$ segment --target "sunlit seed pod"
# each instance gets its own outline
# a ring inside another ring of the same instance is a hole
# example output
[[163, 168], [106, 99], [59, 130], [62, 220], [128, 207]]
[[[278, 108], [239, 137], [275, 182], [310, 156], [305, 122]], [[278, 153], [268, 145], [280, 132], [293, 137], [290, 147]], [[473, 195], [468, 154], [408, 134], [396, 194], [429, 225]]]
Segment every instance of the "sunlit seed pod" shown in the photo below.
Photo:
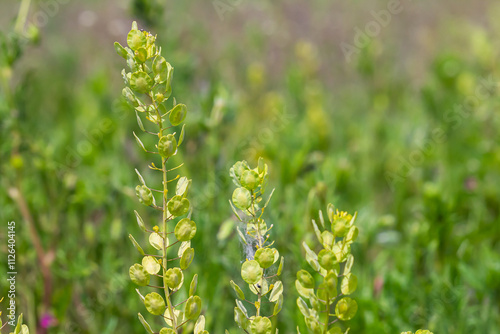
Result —
[[144, 48], [142, 47], [134, 51], [136, 61], [143, 63], [147, 60], [148, 56], [147, 50]]
[[238, 326], [244, 330], [248, 331], [250, 328], [250, 321], [247, 317], [239, 307], [235, 307], [234, 310], [234, 320], [238, 325]]
[[155, 275], [156, 274], [160, 271], [161, 267], [159, 263], [154, 257], [150, 256], [144, 256], [142, 260], [142, 265], [145, 270], [151, 275]]
[[132, 106], [137, 107], [139, 106], [139, 103], [136, 97], [132, 91], [129, 87], [125, 87], [122, 91], [122, 94]]
[[173, 290], [177, 289], [180, 285], [183, 280], [183, 274], [181, 269], [179, 268], [171, 268], [166, 271], [165, 276], [168, 287]]
[[187, 108], [185, 104], [177, 104], [169, 113], [169, 120], [172, 125], [175, 126], [179, 125], [185, 118], [187, 114]]
[[132, 74], [130, 80], [130, 86], [134, 91], [145, 94], [146, 93], [150, 91], [154, 83], [150, 76], [145, 72], [143, 71], [137, 71], [133, 73]]
[[155, 96], [155, 98], [156, 102], [161, 103], [165, 100], [164, 94], [160, 93], [156, 93]]
[[331, 272], [325, 276], [324, 279], [324, 286], [328, 293], [330, 297], [331, 298], [337, 295], [337, 282], [338, 284], [337, 276], [332, 272]]
[[342, 334], [344, 333], [342, 329], [340, 328], [342, 327], [335, 326], [331, 328], [330, 328], [327, 333], [328, 334]]
[[136, 188], [136, 195], [141, 203], [147, 206], [149, 206], [153, 204], [153, 197], [152, 193], [150, 189], [144, 185], [138, 185]]
[[322, 332], [321, 326], [320, 325], [318, 321], [315, 317], [309, 317], [304, 319], [308, 328], [315, 334], [321, 334]]
[[141, 286], [145, 286], [149, 284], [150, 280], [150, 276], [148, 272], [144, 269], [142, 265], [138, 264], [135, 264], [130, 267], [129, 272], [130, 279], [131, 279], [134, 284]]
[[263, 273], [262, 269], [257, 261], [253, 260], [247, 260], [247, 261], [243, 263], [241, 270], [241, 275], [244, 281], [248, 283], [249, 284], [255, 284], [259, 282], [262, 277]]
[[192, 239], [195, 235], [197, 230], [195, 222], [188, 218], [184, 218], [179, 221], [176, 226], [174, 232], [176, 238], [180, 241], [187, 241]]
[[331, 270], [337, 262], [335, 255], [332, 251], [327, 249], [324, 249], [319, 252], [318, 257], [318, 261], [321, 267], [322, 267], [327, 270]]
[[249, 208], [252, 200], [250, 191], [248, 189], [244, 188], [239, 188], [235, 189], [232, 196], [232, 200], [235, 206], [241, 210], [245, 210]]
[[350, 273], [343, 277], [341, 285], [341, 290], [344, 295], [349, 295], [353, 293], [356, 290], [358, 282], [357, 278], [354, 274]]
[[119, 42], [115, 42], [114, 45], [116, 51], [118, 55], [119, 55], [125, 59], [127, 59], [128, 52], [125, 49]]
[[205, 326], [205, 317], [202, 315], [201, 315], [196, 322], [194, 328], [194, 334], [203, 334]]
[[145, 34], [141, 31], [133, 29], [128, 34], [127, 39], [127, 43], [129, 47], [133, 50], [136, 50], [142, 47], [146, 47], [147, 43], [147, 40]]
[[167, 134], [169, 135], [164, 136], [159, 139], [158, 146], [158, 151], [163, 158], [169, 158], [175, 154], [177, 149], [177, 141], [174, 135], [171, 134]]
[[192, 296], [187, 300], [184, 313], [186, 317], [186, 318], [191, 320], [196, 318], [200, 315], [201, 311], [201, 306], [202, 302], [200, 297], [198, 296]]
[[[162, 250], [164, 246], [164, 238], [158, 233], [156, 232], [154, 232], [150, 234], [149, 238], [149, 242], [151, 246], [158, 250]], [[167, 247], [168, 245], [168, 239], [166, 239], [167, 243]]]
[[299, 279], [295, 280], [295, 286], [297, 291], [300, 295], [301, 296], [308, 299], [314, 294], [314, 290], [311, 288], [307, 288], [303, 287], [299, 280], [297, 280]]
[[[189, 211], [190, 205], [190, 204], [189, 200], [178, 195], [177, 195], [170, 199], [171, 200], [167, 203], [167, 207], [169, 211], [173, 216], [177, 217], [181, 216], [185, 214]], [[195, 234], [196, 230], [194, 230]]]
[[352, 319], [355, 315], [357, 311], [358, 307], [356, 301], [348, 297], [345, 297], [340, 300], [337, 304], [335, 308], [335, 313], [338, 318], [343, 321], [346, 321]]
[[252, 322], [250, 327], [253, 334], [271, 334], [272, 330], [272, 324], [269, 318], [260, 316], [257, 316]]
[[145, 303], [146, 308], [151, 314], [156, 315], [161, 315], [165, 312], [166, 308], [165, 302], [162, 296], [159, 294], [155, 292], [151, 292], [145, 296], [144, 305]]
[[261, 267], [265, 269], [271, 266], [274, 262], [274, 257], [275, 259], [274, 253], [275, 253], [274, 249], [268, 248], [261, 248], [256, 251], [256, 252], [254, 257]]
[[247, 170], [243, 172], [241, 176], [240, 181], [243, 187], [251, 191], [255, 190], [258, 186], [259, 185], [261, 180], [260, 181], [259, 175], [256, 171], [252, 170]]
[[269, 300], [270, 302], [274, 302], [278, 301], [279, 297], [282, 295], [283, 291], [283, 285], [281, 281], [277, 281], [274, 285], [272, 289], [271, 293], [269, 296]]
[[334, 235], [330, 232], [325, 230], [321, 234], [322, 243], [325, 248], [331, 250], [331, 249], [333, 246], [335, 239]]
[[348, 223], [349, 221], [346, 217], [342, 217], [334, 220], [332, 224], [332, 230], [333, 234], [337, 237], [344, 237], [347, 233], [349, 229]]
[[310, 289], [315, 287], [315, 281], [311, 274], [305, 270], [301, 270], [297, 272], [297, 278], [303, 287]]
[[[185, 177], [180, 177], [178, 181], [177, 180], [176, 191], [176, 195], [183, 196], [184, 198], [187, 194], [187, 190], [188, 191], [191, 184], [191, 180], [190, 180]], [[180, 139], [179, 141], [179, 146], [180, 144]]]
[[254, 284], [249, 284], [250, 291], [256, 295], [258, 295], [260, 292], [263, 296], [264, 295], [269, 291], [270, 287], [268, 281], [264, 278], [262, 278], [258, 283]]
[[337, 259], [337, 262], [341, 263], [347, 260], [347, 257], [350, 253], [350, 245], [348, 244], [343, 244], [343, 243], [339, 241], [332, 248], [332, 250], [335, 255]]
[[189, 248], [184, 251], [180, 260], [180, 266], [182, 270], [183, 270], [187, 269], [192, 262], [194, 258], [194, 250], [193, 248]]
[[353, 226], [350, 227], [348, 232], [346, 236], [346, 241], [350, 243], [354, 242], [357, 238], [358, 234], [359, 231], [357, 227], [353, 225]]
[[230, 174], [233, 178], [234, 183], [238, 186], [242, 185], [241, 184], [240, 179], [243, 172], [250, 169], [246, 161], [237, 161], [230, 169]]

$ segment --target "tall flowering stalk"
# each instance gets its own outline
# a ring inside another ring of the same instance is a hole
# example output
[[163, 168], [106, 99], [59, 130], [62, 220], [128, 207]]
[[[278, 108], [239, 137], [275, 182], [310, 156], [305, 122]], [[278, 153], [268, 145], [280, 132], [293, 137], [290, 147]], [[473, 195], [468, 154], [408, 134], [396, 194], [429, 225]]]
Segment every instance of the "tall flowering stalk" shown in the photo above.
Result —
[[[195, 275], [190, 285], [187, 299], [177, 301], [176, 294], [184, 284], [184, 272], [190, 265], [194, 257], [194, 250], [191, 246], [191, 240], [196, 234], [196, 224], [191, 218], [190, 202], [187, 197], [191, 182], [185, 177], [168, 178], [169, 172], [181, 166], [168, 167], [169, 159], [176, 154], [184, 138], [184, 125], [179, 134], [168, 131], [184, 122], [187, 112], [186, 105], [173, 103], [173, 108], [168, 110], [166, 104], [172, 92], [171, 84], [173, 75], [173, 68], [161, 55], [161, 49], [155, 43], [156, 37], [147, 32], [139, 30], [135, 21], [127, 37], [128, 48], [115, 42], [116, 52], [126, 60], [128, 69], [121, 72], [126, 86], [121, 93], [134, 108], [139, 129], [146, 134], [157, 137], [157, 143], [154, 149], [147, 148], [134, 132], [134, 136], [139, 146], [145, 151], [155, 156], [160, 165], [153, 162], [147, 167], [162, 174], [161, 188], [156, 189], [148, 185], [140, 172], [136, 169], [140, 183], [136, 188], [137, 197], [141, 203], [160, 213], [159, 224], [147, 224], [135, 210], [138, 225], [144, 232], [149, 234], [150, 251], [146, 253], [132, 235], [129, 236], [133, 244], [142, 256], [142, 261], [131, 266], [129, 272], [131, 280], [139, 286], [161, 291], [152, 291], [143, 296], [137, 288], [139, 295], [149, 313], [163, 318], [167, 326], [160, 329], [159, 334], [177, 334], [183, 331], [183, 327], [191, 321], [195, 322], [194, 334], [209, 334], [204, 328], [205, 324], [204, 316], [200, 316], [201, 308], [201, 298], [195, 294], [197, 285], [197, 275]], [[139, 319], [148, 333], [157, 333], [139, 312]], [[173, 195], [169, 193], [168, 184], [175, 181], [177, 182]], [[143, 118], [150, 122], [145, 126]], [[159, 283], [151, 284], [154, 279]]]
[[[281, 310], [283, 299], [283, 283], [278, 279], [281, 274], [283, 267], [284, 258], [279, 256], [277, 249], [273, 248], [274, 241], [271, 242], [269, 232], [274, 225], [268, 226], [262, 217], [265, 210], [271, 198], [273, 191], [264, 203], [263, 199], [268, 181], [268, 167], [260, 158], [256, 168], [251, 169], [246, 161], [237, 162], [230, 170], [230, 174], [237, 187], [234, 191], [230, 203], [235, 215], [243, 225], [242, 229], [238, 228], [238, 233], [245, 248], [246, 258], [241, 267], [241, 276], [248, 285], [250, 292], [256, 297], [248, 298], [243, 291], [234, 281], [230, 282], [237, 296], [235, 311], [235, 320], [238, 325], [245, 333], [260, 334], [271, 334], [273, 326], [270, 319], [278, 314]], [[273, 304], [271, 314], [264, 315], [263, 305], [267, 302]], [[244, 306], [250, 304], [255, 308], [254, 314], [250, 314]], [[278, 268], [273, 271], [270, 267], [274, 264], [280, 259]]]

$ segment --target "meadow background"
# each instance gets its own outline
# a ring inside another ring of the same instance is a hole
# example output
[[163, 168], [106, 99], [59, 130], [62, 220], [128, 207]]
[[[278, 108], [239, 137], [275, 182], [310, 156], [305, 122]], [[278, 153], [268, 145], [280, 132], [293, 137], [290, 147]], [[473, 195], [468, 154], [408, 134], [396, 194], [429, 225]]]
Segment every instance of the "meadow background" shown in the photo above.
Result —
[[[188, 275], [199, 273], [199, 289], [210, 333], [239, 333], [233, 321], [234, 294], [228, 281], [241, 282], [239, 270], [243, 256], [228, 201], [234, 189], [227, 172], [235, 161], [246, 159], [252, 166], [261, 155], [271, 167], [270, 187], [277, 188], [265, 219], [274, 225], [272, 236], [287, 265], [284, 270], [285, 304], [278, 323], [281, 333], [293, 333], [297, 323], [305, 331], [302, 317], [296, 307], [295, 272], [306, 265], [300, 244], [315, 239], [310, 221], [329, 201], [342, 210], [358, 213], [359, 238], [352, 248], [356, 260], [353, 271], [358, 277], [358, 315], [348, 323], [352, 333], [390, 333], [427, 328], [435, 333], [498, 333], [500, 329], [500, 123], [499, 116], [500, 96], [500, 4], [494, 0], [462, 1], [400, 1], [401, 10], [377, 30], [373, 11], [387, 10], [390, 1], [273, 0], [167, 1], [31, 0], [25, 31], [32, 39], [19, 45], [15, 25], [21, 1], [3, 0], [0, 4], [0, 123], [0, 254], [0, 295], [7, 295], [7, 221], [17, 222], [17, 305], [31, 329], [43, 333], [144, 333], [136, 314], [145, 310], [128, 278], [128, 268], [140, 258], [128, 239], [129, 232], [142, 239], [133, 211], [137, 208], [145, 219], [154, 217], [135, 199], [136, 167], [148, 176], [146, 155], [137, 147], [131, 132], [138, 129], [134, 113], [121, 98], [123, 60], [114, 52], [113, 41], [124, 42], [132, 20], [138, 20], [140, 27], [158, 34], [165, 58], [175, 67], [173, 97], [187, 105], [186, 142], [178, 160], [186, 162], [180, 173], [193, 179], [191, 195], [198, 232], [193, 242], [197, 254]], [[371, 36], [348, 58], [340, 46], [356, 44], [356, 33], [371, 24]], [[5, 299], [0, 309], [6, 311]]]

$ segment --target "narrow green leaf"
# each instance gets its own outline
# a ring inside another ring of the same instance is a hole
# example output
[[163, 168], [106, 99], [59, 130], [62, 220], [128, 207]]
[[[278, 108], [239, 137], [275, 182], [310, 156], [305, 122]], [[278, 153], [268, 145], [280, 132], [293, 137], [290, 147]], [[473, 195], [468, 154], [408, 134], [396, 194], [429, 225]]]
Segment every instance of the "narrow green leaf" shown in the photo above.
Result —
[[323, 211], [319, 210], [319, 220], [321, 228], [324, 229], [325, 227], [324, 217], [322, 212]]
[[197, 288], [198, 276], [199, 275], [195, 274], [191, 282], [189, 292], [189, 296], [193, 296], [196, 292]]
[[202, 314], [198, 319], [195, 324], [194, 330], [194, 334], [200, 334], [205, 328], [205, 318]]
[[275, 189], [274, 187], [270, 194], [267, 200], [266, 201], [266, 202], [262, 209], [263, 210], [267, 207], [270, 201], [272, 196], [273, 196]]
[[22, 326], [23, 318], [23, 314], [21, 313], [18, 318], [17, 324], [14, 331], [14, 334], [19, 334], [21, 330]]
[[138, 176], [139, 180], [140, 181], [142, 185], [146, 186], [145, 180], [144, 179], [140, 173], [136, 168], [135, 171]]
[[304, 316], [304, 317], [308, 317], [310, 316], [310, 312], [307, 303], [300, 297], [298, 297], [297, 301], [297, 305], [300, 311]]
[[275, 304], [273, 311], [273, 315], [276, 315], [281, 311], [283, 302], [283, 294], [280, 294], [276, 303]]
[[185, 119], [187, 112], [187, 108], [185, 104], [176, 104], [169, 112], [169, 120], [173, 126], [176, 126], [180, 124]]
[[323, 239], [321, 235], [321, 233], [317, 225], [315, 220], [313, 218], [312, 220], [312, 224], [316, 235], [320, 243], [323, 244]]
[[283, 291], [283, 285], [281, 281], [276, 281], [278, 282], [274, 283], [274, 286], [269, 297], [269, 301], [274, 302], [278, 301], [278, 298], [282, 295]]
[[182, 143], [184, 139], [185, 133], [185, 123], [182, 127], [178, 142], [177, 147], [179, 147]]
[[306, 252], [306, 260], [311, 266], [315, 271], [320, 271], [320, 267], [318, 261], [316, 253], [313, 252], [306, 243], [307, 242], [303, 242], [303, 247]]
[[143, 143], [142, 142], [135, 133], [134, 131], [133, 134], [137, 142], [142, 149], [147, 152], [147, 151]]
[[248, 244], [245, 237], [241, 231], [240, 231], [239, 227], [237, 227], [237, 231], [243, 243], [244, 241], [245, 245], [249, 245]]
[[281, 275], [284, 263], [284, 258], [282, 255], [280, 262], [277, 272], [277, 276], [280, 276]]
[[144, 256], [145, 254], [142, 248], [141, 247], [130, 233], [129, 236], [129, 237], [133, 244], [136, 249], [138, 250], [140, 254]]
[[248, 314], [246, 308], [245, 308], [243, 303], [239, 300], [236, 300], [237, 307], [242, 311], [246, 318], [247, 317], [248, 319]]
[[141, 130], [144, 131], [145, 131], [145, 129], [143, 125], [142, 121], [137, 111], [135, 111], [138, 125]]
[[230, 283], [233, 289], [236, 293], [239, 299], [245, 300], [245, 297], [243, 292], [239, 286], [232, 280], [231, 279]]
[[145, 299], [145, 298], [140, 292], [138, 288], [136, 288], [136, 292], [139, 296], [139, 298], [140, 298], [143, 303]]
[[143, 220], [140, 216], [138, 212], [135, 209], [134, 212], [136, 216], [137, 222], [140, 228], [145, 232], [147, 231], [146, 227]]
[[114, 47], [118, 55], [119, 55], [125, 59], [127, 59], [128, 52], [125, 49], [120, 43], [116, 42], [114, 43]]
[[237, 211], [233, 204], [231, 200], [229, 200], [229, 202], [233, 211], [233, 212], [240, 221], [243, 222], [243, 221], [237, 212]]
[[151, 327], [144, 318], [141, 314], [142, 313], [138, 313], [138, 316], [140, 321], [148, 333], [153, 334], [155, 334], [154, 333]]

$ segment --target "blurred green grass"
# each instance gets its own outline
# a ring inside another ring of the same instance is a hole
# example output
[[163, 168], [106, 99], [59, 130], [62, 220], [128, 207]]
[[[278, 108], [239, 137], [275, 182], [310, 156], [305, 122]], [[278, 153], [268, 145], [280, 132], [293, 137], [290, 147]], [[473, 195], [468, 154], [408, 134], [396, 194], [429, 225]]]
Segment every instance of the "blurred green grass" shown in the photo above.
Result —
[[[132, 260], [138, 258], [126, 234], [138, 235], [133, 209], [141, 209], [134, 195], [135, 167], [147, 174], [146, 155], [137, 148], [131, 134], [136, 128], [134, 115], [120, 99], [122, 63], [111, 46], [115, 39], [123, 43], [132, 18], [142, 18], [141, 26], [158, 34], [167, 59], [175, 68], [174, 97], [188, 106], [187, 141], [178, 159], [186, 163], [179, 173], [193, 179], [192, 195], [199, 232], [193, 241], [197, 253], [190, 273], [200, 273], [199, 293], [205, 301], [207, 327], [214, 333], [237, 332], [233, 320], [234, 295], [227, 282], [239, 279], [238, 265], [243, 257], [235, 232], [221, 233], [232, 219], [228, 201], [232, 187], [227, 171], [236, 160], [264, 157], [271, 170], [271, 183], [277, 189], [267, 214], [279, 252], [286, 257], [284, 310], [279, 320], [280, 333], [294, 333], [295, 323], [304, 328], [295, 306], [294, 273], [303, 265], [300, 243], [315, 238], [309, 221], [330, 201], [343, 210], [359, 212], [360, 238], [353, 251], [357, 260], [353, 269], [360, 281], [356, 294], [360, 312], [349, 324], [352, 333], [386, 333], [427, 328], [437, 333], [495, 333], [500, 327], [500, 262], [498, 109], [500, 74], [498, 68], [500, 26], [497, 19], [500, 8], [494, 1], [405, 3], [405, 9], [349, 63], [345, 60], [339, 45], [354, 40], [354, 27], [362, 27], [373, 19], [369, 11], [384, 9], [388, 2], [344, 2], [312, 1], [241, 2], [220, 17], [211, 2], [187, 1], [169, 3], [160, 11], [141, 6], [141, 1], [73, 1], [61, 6], [41, 30], [41, 44], [28, 47], [12, 69], [12, 79], [0, 94], [1, 140], [0, 220], [18, 222], [18, 304], [32, 329], [45, 312], [42, 301], [44, 293], [40, 268], [24, 219], [7, 190], [18, 187], [27, 202], [44, 246], [55, 251], [51, 268], [53, 283], [49, 310], [57, 320], [48, 333], [90, 333], [143, 332], [135, 314], [144, 310], [126, 274]], [[2, 32], [9, 31], [18, 2], [1, 3]], [[478, 97], [470, 112], [458, 113], [456, 108], [472, 101], [471, 97]], [[45, 3], [34, 1], [31, 20]], [[0, 252], [6, 253], [6, 237], [0, 233]], [[487, 93], [478, 96], [477, 88], [482, 86], [489, 81]], [[2, 62], [2, 81], [8, 74], [8, 65]], [[140, 211], [144, 219], [155, 218], [146, 210]], [[6, 269], [6, 256], [1, 256], [0, 267]], [[0, 291], [7, 291], [6, 281], [0, 281]]]

